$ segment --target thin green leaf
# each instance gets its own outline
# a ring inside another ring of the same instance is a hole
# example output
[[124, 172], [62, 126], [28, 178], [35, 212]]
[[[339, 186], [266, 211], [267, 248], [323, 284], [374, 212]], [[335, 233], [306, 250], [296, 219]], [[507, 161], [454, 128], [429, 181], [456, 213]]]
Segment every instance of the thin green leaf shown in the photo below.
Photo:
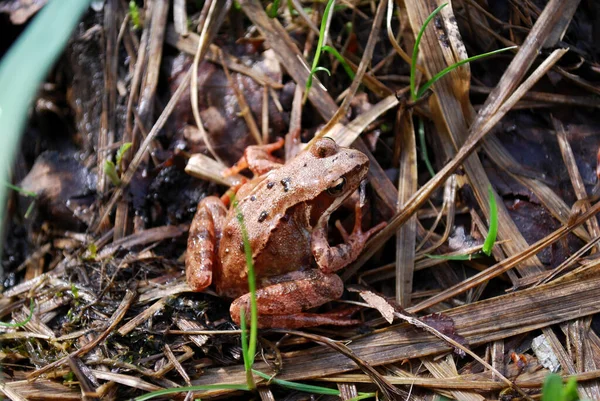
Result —
[[212, 385], [203, 385], [183, 387], [171, 388], [159, 390], [145, 394], [141, 396], [134, 398], [134, 401], [143, 401], [158, 397], [165, 395], [195, 391], [225, 390], [236, 390], [249, 391], [248, 386], [241, 384], [216, 384]]
[[326, 42], [327, 24], [328, 19], [331, 8], [335, 2], [335, 0], [329, 0], [324, 11], [321, 23], [319, 36], [311, 70], [306, 82], [303, 103], [306, 101], [309, 92], [312, 86], [313, 79], [313, 75], [317, 70], [319, 63], [320, 56], [322, 52], [322, 48], [325, 42]]
[[120, 166], [121, 164], [122, 159], [125, 153], [131, 148], [132, 144], [131, 142], [125, 142], [127, 143], [123, 143], [119, 149], [116, 154], [116, 166]]
[[435, 172], [431, 163], [429, 159], [428, 154], [425, 137], [424, 124], [423, 120], [419, 118], [418, 129], [418, 133], [422, 159], [424, 162], [428, 171], [432, 177], [435, 176]]
[[27, 219], [30, 217], [32, 213], [36, 202], [33, 200], [28, 207], [24, 215], [24, 218]]
[[327, 46], [323, 46], [322, 51], [327, 52], [333, 55], [340, 63], [346, 72], [348, 76], [352, 79], [354, 79], [355, 75], [354, 71], [352, 69], [347, 62], [343, 56], [333, 47], [326, 45]]
[[516, 48], [518, 46], [513, 46], [504, 48], [473, 56], [466, 59], [460, 61], [447, 67], [443, 70], [438, 73], [423, 85], [418, 91], [416, 96], [414, 100], [421, 98], [434, 83], [453, 70], [464, 64], [499, 53]]
[[29, 309], [30, 309], [28, 317], [23, 321], [15, 323], [8, 323], [0, 322], [0, 326], [13, 328], [17, 328], [25, 326], [32, 318], [34, 310], [34, 303], [33, 299], [30, 299], [30, 305]]
[[[48, 2], [27, 25], [25, 30], [3, 56], [0, 65], [0, 139], [0, 180], [6, 180], [8, 169], [11, 166], [32, 99], [38, 91], [40, 82], [47, 77], [48, 72], [61, 53], [80, 17], [88, 8], [89, 0], [62, 0]], [[0, 221], [4, 220], [6, 190], [5, 186], [0, 185]]]
[[424, 22], [418, 34], [414, 44], [412, 56], [411, 60], [410, 79], [410, 88], [411, 98], [413, 102], [418, 99], [417, 95], [416, 86], [416, 68], [419, 48], [422, 37], [427, 26], [434, 17], [440, 12], [442, 8], [448, 5], [448, 3], [444, 3], [436, 8], [427, 18]]
[[33, 198], [37, 197], [37, 194], [34, 192], [25, 190], [20, 187], [14, 185], [7, 182], [5, 182], [5, 186], [19, 193], [24, 196], [29, 197], [33, 197]]
[[543, 385], [542, 390], [542, 401], [561, 401], [562, 389], [562, 378], [557, 374], [549, 374], [546, 378]]
[[375, 398], [377, 397], [377, 393], [373, 392], [374, 393], [359, 393], [359, 395], [355, 397], [348, 399], [348, 401], [358, 401], [364, 399], [371, 398]]
[[280, 6], [280, 0], [274, 0], [267, 8], [267, 14], [269, 17], [270, 18], [276, 18], [278, 14], [279, 4]]
[[[268, 375], [262, 372], [256, 370], [252, 370], [254, 374], [266, 380], [271, 383], [271, 382], [288, 389], [316, 394], [339, 396], [340, 394], [339, 390], [326, 387], [311, 385], [283, 380]], [[361, 393], [356, 397], [352, 400], [358, 400], [366, 398], [374, 397], [377, 393]]]
[[496, 240], [498, 228], [498, 216], [497, 205], [495, 197], [491, 185], [488, 188], [489, 201], [490, 215], [490, 224], [488, 232], [482, 248], [482, 252], [489, 256], [491, 255], [492, 249]]
[[117, 173], [115, 164], [111, 161], [110, 160], [106, 160], [104, 166], [104, 172], [109, 178], [114, 186], [118, 186], [122, 183]]
[[[250, 296], [251, 314], [250, 334], [244, 360], [249, 388], [254, 388], [254, 383], [252, 377], [251, 370], [256, 352], [257, 335], [258, 327], [258, 311], [256, 301], [256, 280], [254, 270], [254, 265], [252, 255], [252, 251], [243, 215], [239, 210], [237, 201], [233, 194], [231, 197], [231, 203], [235, 209], [237, 218], [240, 225], [248, 272], [248, 283]], [[241, 309], [241, 317], [242, 333], [246, 332], [245, 325], [246, 321], [244, 314], [245, 310]], [[244, 333], [241, 338], [244, 340]]]
[[451, 255], [441, 255], [429, 254], [425, 254], [425, 256], [431, 259], [448, 260], [462, 261], [466, 260], [470, 260], [481, 257], [480, 253], [478, 252], [476, 253], [471, 254]]
[[257, 375], [268, 381], [289, 389], [317, 394], [330, 395], [339, 396], [340, 392], [336, 389], [299, 383], [292, 382], [275, 378], [259, 371], [254, 370], [252, 371]]
[[576, 401], [580, 399], [577, 387], [577, 381], [576, 377], [570, 377], [565, 385], [563, 389], [563, 395], [562, 400], [565, 401]]
[[34, 192], [25, 190], [17, 186], [13, 185], [9, 183], [5, 183], [5, 186], [17, 192], [26, 197], [30, 197], [34, 198], [34, 199], [29, 205], [24, 215], [24, 219], [28, 219], [32, 213], [35, 206], [35, 199], [37, 196], [38, 195]]

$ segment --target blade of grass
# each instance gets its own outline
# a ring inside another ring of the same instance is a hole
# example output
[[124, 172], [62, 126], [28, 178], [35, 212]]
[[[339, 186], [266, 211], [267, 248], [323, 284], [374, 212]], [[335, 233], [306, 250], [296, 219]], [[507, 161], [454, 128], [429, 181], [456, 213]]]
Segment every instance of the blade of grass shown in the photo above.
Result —
[[453, 70], [464, 64], [483, 58], [516, 48], [517, 46], [508, 47], [499, 49], [485, 53], [473, 56], [466, 59], [462, 60], [447, 67], [435, 75], [422, 86], [417, 92], [415, 100], [420, 99], [434, 83]]
[[270, 4], [267, 8], [267, 14], [269, 17], [270, 18], [276, 18], [278, 14], [277, 15], [280, 3], [280, 0], [274, 0], [272, 4]]
[[542, 389], [542, 401], [562, 401], [561, 397], [562, 391], [562, 378], [557, 374], [552, 373], [548, 375], [545, 380]]
[[440, 12], [442, 8], [448, 5], [448, 3], [444, 3], [436, 8], [427, 18], [424, 22], [416, 38], [411, 59], [410, 78], [410, 88], [411, 98], [414, 103], [417, 99], [416, 84], [416, 68], [419, 48], [422, 37], [427, 26], [432, 19]]
[[491, 184], [488, 188], [489, 199], [490, 215], [490, 224], [488, 232], [482, 248], [482, 252], [488, 256], [490, 256], [495, 242], [497, 237], [498, 227], [498, 213], [496, 201]]
[[348, 76], [352, 79], [354, 79], [355, 75], [354, 71], [351, 68], [343, 56], [333, 47], [326, 45], [327, 46], [323, 46], [322, 51], [325, 51], [333, 55], [340, 63], [346, 72]]
[[490, 256], [497, 237], [498, 227], [498, 213], [496, 200], [491, 185], [488, 187], [490, 214], [490, 224], [488, 233], [480, 251], [469, 254], [455, 255], [443, 255], [425, 254], [425, 256], [431, 259], [452, 260], [460, 261], [461, 260], [470, 260], [481, 257], [485, 255]]
[[[257, 370], [253, 370], [253, 373], [262, 378], [283, 387], [294, 390], [317, 394], [339, 396], [340, 392], [339, 390], [326, 387], [311, 385], [283, 380], [275, 378]], [[358, 400], [366, 398], [375, 397], [376, 393], [361, 393], [357, 397], [351, 398], [354, 400]]]
[[258, 323], [258, 314], [256, 300], [256, 281], [254, 271], [254, 265], [252, 255], [252, 251], [243, 215], [238, 207], [238, 202], [232, 193], [230, 200], [236, 212], [236, 216], [240, 225], [248, 272], [248, 284], [249, 288], [251, 309], [250, 334], [249, 340], [246, 339], [246, 324], [245, 311], [242, 307], [240, 311], [240, 315], [242, 330], [242, 343], [244, 355], [244, 362], [247, 378], [247, 386], [252, 389], [255, 387], [252, 375], [252, 368], [256, 351]]
[[313, 75], [317, 70], [319, 63], [320, 56], [322, 52], [323, 45], [326, 41], [326, 39], [328, 24], [330, 11], [332, 7], [336, 0], [329, 0], [324, 11], [321, 23], [319, 37], [316, 48], [310, 73], [307, 79], [305, 87], [305, 91], [302, 103], [305, 103], [309, 92], [312, 86], [313, 79]]
[[111, 161], [110, 160], [106, 160], [104, 164], [104, 172], [109, 178], [114, 186], [118, 186], [121, 184], [121, 180], [118, 175], [117, 173], [115, 164]]
[[28, 317], [24, 320], [20, 322], [14, 323], [8, 323], [0, 322], [0, 326], [13, 328], [17, 328], [22, 327], [28, 323], [31, 319], [33, 315], [34, 309], [34, 303], [33, 299], [30, 299], [30, 305], [29, 309], [30, 309]]
[[8, 188], [20, 193], [22, 195], [28, 197], [33, 197], [33, 198], [37, 197], [37, 194], [34, 192], [25, 190], [22, 188], [9, 183], [5, 183], [5, 186], [8, 187]]
[[226, 390], [238, 390], [247, 391], [249, 390], [246, 385], [234, 384], [215, 384], [213, 385], [203, 385], [183, 387], [171, 388], [159, 390], [147, 393], [141, 396], [134, 398], [134, 401], [143, 401], [158, 397], [165, 395], [194, 391]]
[[[0, 63], [0, 128], [0, 180], [5, 180], [15, 152], [25, 121], [29, 106], [38, 89], [39, 83], [44, 79], [65, 45], [72, 30], [89, 4], [89, 0], [64, 0], [49, 2], [32, 21], [24, 32], [7, 52]], [[0, 184], [0, 221], [4, 220], [4, 205], [6, 193], [6, 188]]]
[[117, 152], [116, 155], [115, 160], [116, 158], [116, 166], [120, 166], [122, 159], [125, 153], [131, 148], [132, 144], [131, 142], [127, 142], [122, 145], [121, 146]]

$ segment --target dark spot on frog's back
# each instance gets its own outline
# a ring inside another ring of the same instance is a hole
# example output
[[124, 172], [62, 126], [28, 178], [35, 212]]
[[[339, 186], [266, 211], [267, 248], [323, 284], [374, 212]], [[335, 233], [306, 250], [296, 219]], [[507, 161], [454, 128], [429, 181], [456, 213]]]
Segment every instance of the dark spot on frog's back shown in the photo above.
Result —
[[258, 222], [263, 222], [268, 216], [268, 212], [266, 211], [262, 211], [259, 216], [258, 218]]
[[291, 178], [287, 177], [280, 181], [284, 189], [284, 192], [288, 192], [290, 188], [291, 182]]
[[256, 196], [254, 195], [253, 194], [250, 198], [251, 201], [255, 201], [256, 200]]
[[267, 185], [267, 189], [269, 189], [273, 188], [274, 184], [274, 182], [268, 182]]

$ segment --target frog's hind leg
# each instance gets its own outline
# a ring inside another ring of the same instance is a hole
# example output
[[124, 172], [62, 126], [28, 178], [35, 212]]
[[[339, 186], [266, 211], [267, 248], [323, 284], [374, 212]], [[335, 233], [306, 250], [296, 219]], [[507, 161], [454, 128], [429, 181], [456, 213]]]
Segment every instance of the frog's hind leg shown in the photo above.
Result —
[[[311, 327], [323, 325], [357, 325], [360, 321], [348, 319], [347, 312], [336, 312], [319, 314], [315, 313], [305, 313], [304, 311], [317, 307], [332, 300], [340, 298], [344, 288], [342, 280], [335, 274], [326, 274], [316, 269], [294, 272], [273, 278], [270, 284], [256, 291], [258, 314], [258, 323], [260, 328], [291, 328]], [[230, 310], [232, 318], [236, 323], [240, 325], [240, 310], [243, 306], [248, 320], [250, 316], [250, 294], [246, 294], [233, 301]]]
[[193, 291], [202, 291], [212, 283], [212, 275], [215, 264], [218, 263], [218, 246], [227, 210], [224, 204], [219, 198], [211, 196], [201, 200], [198, 205], [197, 211], [192, 221], [189, 232], [187, 250], [185, 260], [187, 282]]

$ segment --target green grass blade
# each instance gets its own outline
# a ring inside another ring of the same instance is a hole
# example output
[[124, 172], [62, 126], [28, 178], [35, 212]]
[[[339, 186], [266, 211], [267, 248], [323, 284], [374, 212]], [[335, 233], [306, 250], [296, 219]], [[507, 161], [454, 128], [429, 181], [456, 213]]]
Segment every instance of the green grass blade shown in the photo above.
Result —
[[348, 76], [352, 79], [354, 79], [355, 75], [354, 71], [352, 69], [347, 62], [343, 56], [333, 47], [326, 45], [327, 46], [323, 46], [322, 51], [325, 51], [333, 55], [340, 63], [346, 72]]
[[34, 192], [25, 190], [20, 187], [14, 185], [7, 182], [6, 181], [5, 186], [19, 193], [24, 196], [29, 197], [33, 197], [33, 198], [37, 197], [37, 194]]
[[425, 254], [425, 256], [431, 259], [447, 260], [458, 261], [472, 260], [473, 259], [481, 257], [478, 253], [474, 253], [472, 254], [450, 255], [441, 255], [429, 254]]
[[134, 401], [143, 401], [158, 397], [165, 395], [194, 391], [226, 390], [241, 390], [250, 391], [246, 385], [236, 384], [215, 384], [213, 385], [203, 385], [183, 387], [171, 388], [159, 390], [145, 394], [141, 396], [134, 398]]
[[563, 401], [577, 401], [580, 399], [577, 388], [577, 381], [576, 377], [570, 377], [565, 385], [563, 389]]
[[482, 252], [489, 256], [491, 255], [492, 249], [496, 240], [498, 228], [498, 215], [496, 199], [493, 191], [491, 185], [488, 188], [489, 201], [490, 215], [490, 224], [488, 232], [482, 248]]
[[[0, 65], [0, 136], [0, 180], [6, 180], [27, 115], [28, 108], [39, 87], [40, 82], [44, 79], [65, 45], [72, 30], [89, 4], [89, 0], [62, 0], [60, 1], [50, 1], [38, 14], [1, 60]], [[4, 220], [6, 188], [0, 184], [0, 221]]]
[[111, 161], [110, 160], [106, 160], [104, 164], [104, 172], [108, 177], [111, 181], [114, 186], [118, 186], [122, 183], [117, 173], [115, 164]]
[[247, 326], [245, 312], [245, 308], [242, 307], [240, 310], [240, 315], [241, 337], [242, 353], [244, 365], [246, 372], [251, 369], [250, 359], [248, 356], [248, 339]]
[[273, 3], [268, 6], [267, 13], [268, 17], [274, 19], [272, 18], [276, 18], [278, 14], [279, 4], [280, 6], [280, 0], [274, 0]]
[[256, 370], [252, 371], [257, 375], [268, 381], [289, 389], [311, 393], [316, 394], [330, 395], [339, 396], [340, 394], [339, 390], [325, 387], [310, 385], [299, 383], [292, 382], [284, 380], [274, 378], [266, 374]]
[[542, 389], [542, 401], [562, 401], [562, 378], [557, 374], [549, 374], [544, 381]]
[[448, 5], [448, 3], [444, 3], [436, 8], [427, 18], [424, 22], [417, 36], [413, 49], [411, 61], [410, 78], [410, 88], [411, 98], [413, 102], [418, 99], [417, 95], [416, 86], [416, 68], [419, 48], [422, 37], [426, 28], [432, 19], [440, 12], [442, 8]]
[[320, 56], [322, 52], [322, 47], [326, 40], [327, 29], [328, 25], [327, 22], [329, 19], [329, 14], [332, 7], [336, 0], [329, 0], [324, 11], [321, 23], [319, 37], [315, 54], [310, 72], [306, 82], [303, 103], [306, 101], [309, 92], [312, 86], [313, 80], [313, 74], [315, 73], [319, 63]]
[[34, 310], [34, 303], [33, 299], [30, 299], [30, 305], [29, 309], [30, 309], [28, 317], [23, 321], [15, 323], [8, 323], [0, 322], [0, 326], [4, 327], [17, 328], [25, 326], [32, 318]]
[[120, 166], [122, 159], [125, 153], [131, 148], [132, 144], [131, 142], [126, 142], [120, 147], [116, 154], [116, 166]]
[[[257, 370], [253, 370], [253, 373], [262, 378], [268, 381], [276, 384], [285, 388], [315, 394], [339, 396], [340, 394], [339, 390], [326, 387], [311, 385], [283, 380], [275, 378]], [[377, 393], [359, 393], [358, 397], [353, 398], [353, 400], [357, 400], [374, 397]]]
[[428, 154], [425, 138], [424, 123], [422, 119], [419, 119], [418, 128], [418, 132], [419, 140], [421, 151], [421, 157], [425, 164], [428, 171], [432, 177], [435, 176], [435, 172], [431, 163], [429, 159]]
[[460, 61], [447, 67], [443, 70], [438, 73], [423, 85], [418, 91], [415, 100], [421, 98], [434, 83], [453, 70], [464, 64], [483, 58], [509, 50], [516, 48], [518, 46], [513, 46], [504, 48], [473, 56], [466, 59]]
[[252, 251], [248, 236], [248, 233], [244, 221], [243, 215], [237, 209], [237, 201], [235, 204], [238, 222], [240, 223], [243, 243], [245, 252], [247, 268], [248, 268], [248, 282], [250, 295], [251, 311], [251, 318], [250, 335], [248, 349], [250, 360], [250, 367], [253, 363], [256, 350], [258, 319], [258, 315], [256, 301], [256, 283], [252, 255]]

